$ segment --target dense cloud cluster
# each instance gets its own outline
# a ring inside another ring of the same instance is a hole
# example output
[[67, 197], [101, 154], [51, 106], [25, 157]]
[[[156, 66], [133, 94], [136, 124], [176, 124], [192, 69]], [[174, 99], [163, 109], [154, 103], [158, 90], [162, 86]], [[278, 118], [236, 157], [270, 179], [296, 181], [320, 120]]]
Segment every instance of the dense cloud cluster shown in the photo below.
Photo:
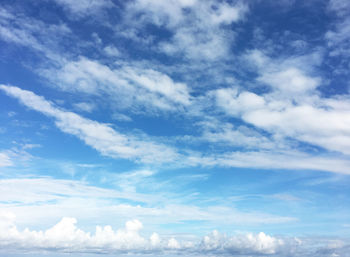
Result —
[[[296, 238], [280, 238], [269, 236], [262, 232], [255, 234], [249, 233], [230, 236], [214, 231], [208, 235], [203, 237], [190, 240], [166, 236], [161, 236], [157, 233], [153, 233], [147, 238], [140, 234], [143, 227], [142, 223], [138, 220], [131, 220], [126, 222], [124, 228], [115, 230], [110, 226], [99, 227], [98, 225], [94, 233], [85, 232], [76, 226], [77, 220], [74, 218], [64, 217], [54, 226], [46, 230], [38, 230], [40, 231], [26, 229], [22, 230], [17, 229], [14, 222], [15, 218], [13, 214], [9, 213], [2, 213], [0, 217], [0, 248], [5, 248], [12, 252], [14, 250], [28, 253], [46, 251], [56, 251], [68, 253], [100, 253], [107, 254], [116, 253], [121, 254], [125, 253], [144, 254], [158, 254], [162, 255], [171, 254], [211, 256], [216, 255], [257, 256], [291, 256], [309, 256], [306, 252], [311, 250], [310, 245], [304, 245], [303, 240]], [[335, 254], [346, 246], [345, 242], [329, 240], [328, 252]], [[321, 256], [327, 256], [322, 253], [322, 249], [316, 249]], [[306, 255], [299, 255], [301, 250], [305, 251]]]

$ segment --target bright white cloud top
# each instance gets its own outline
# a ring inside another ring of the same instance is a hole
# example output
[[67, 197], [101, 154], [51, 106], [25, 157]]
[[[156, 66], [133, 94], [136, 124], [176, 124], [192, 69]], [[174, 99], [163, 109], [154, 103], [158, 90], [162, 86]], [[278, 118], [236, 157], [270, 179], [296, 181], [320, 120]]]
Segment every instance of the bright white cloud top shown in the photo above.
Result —
[[153, 0], [83, 0], [12, 1], [4, 0], [0, 10], [0, 256], [86, 256], [105, 255], [158, 256], [349, 256], [350, 192], [350, 98], [349, 87], [350, 47], [350, 4], [346, 0], [277, 1]]

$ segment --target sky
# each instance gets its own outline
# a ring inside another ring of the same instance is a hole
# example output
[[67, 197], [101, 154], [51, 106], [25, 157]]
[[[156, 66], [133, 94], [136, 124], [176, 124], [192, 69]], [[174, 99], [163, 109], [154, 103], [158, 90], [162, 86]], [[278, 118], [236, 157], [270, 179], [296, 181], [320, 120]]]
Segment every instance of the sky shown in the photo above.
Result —
[[94, 257], [99, 256], [250, 256], [312, 256], [325, 257], [350, 256], [350, 2], [346, 0], [236, 0], [45, 0], [39, 1], [1, 0], [0, 12], [0, 256]]

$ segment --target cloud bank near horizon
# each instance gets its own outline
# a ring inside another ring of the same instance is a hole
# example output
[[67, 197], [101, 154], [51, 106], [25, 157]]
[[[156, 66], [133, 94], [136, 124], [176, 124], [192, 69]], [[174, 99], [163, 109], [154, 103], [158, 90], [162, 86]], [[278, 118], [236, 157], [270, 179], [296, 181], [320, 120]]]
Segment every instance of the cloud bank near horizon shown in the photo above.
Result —
[[0, 218], [0, 248], [8, 249], [9, 252], [26, 253], [37, 253], [50, 251], [66, 253], [120, 254], [141, 254], [170, 255], [175, 254], [199, 256], [226, 256], [234, 254], [238, 256], [291, 256], [311, 256], [317, 253], [321, 256], [333, 256], [346, 250], [349, 246], [345, 241], [328, 239], [328, 247], [324, 248], [310, 246], [310, 239], [306, 239], [282, 237], [273, 237], [262, 232], [255, 234], [252, 233], [238, 234], [231, 236], [214, 231], [207, 235], [201, 238], [194, 237], [191, 239], [181, 236], [161, 236], [157, 233], [152, 233], [148, 238], [140, 235], [143, 225], [139, 220], [130, 220], [125, 223], [125, 227], [114, 231], [111, 226], [107, 225], [103, 227], [97, 226], [94, 233], [86, 232], [80, 229], [76, 226], [77, 222], [76, 218], [66, 217], [62, 218], [57, 224], [46, 230], [31, 230], [27, 228], [23, 230], [18, 230], [15, 224], [15, 216], [11, 213], [1, 213]]

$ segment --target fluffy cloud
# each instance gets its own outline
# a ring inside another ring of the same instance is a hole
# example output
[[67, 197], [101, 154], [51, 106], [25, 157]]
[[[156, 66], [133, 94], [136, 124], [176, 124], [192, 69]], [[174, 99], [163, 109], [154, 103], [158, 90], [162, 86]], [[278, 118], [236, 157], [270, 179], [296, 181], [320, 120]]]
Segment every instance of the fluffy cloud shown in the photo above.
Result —
[[121, 251], [132, 250], [141, 250], [146, 248], [146, 240], [140, 236], [138, 232], [142, 228], [142, 224], [137, 220], [133, 220], [126, 222], [125, 228], [115, 231], [109, 226], [101, 227], [97, 226], [94, 236], [77, 228], [76, 226], [77, 220], [74, 218], [65, 217], [61, 219], [61, 221], [52, 227], [44, 231], [32, 231], [28, 229], [21, 231], [18, 230], [15, 225], [11, 216], [8, 214], [5, 216], [6, 220], [2, 222], [2, 230], [0, 234], [1, 242], [1, 247], [23, 249], [23, 250], [44, 249], [48, 249], [55, 250], [60, 249], [65, 252], [94, 252], [96, 251], [101, 252], [117, 250]]
[[308, 93], [313, 90], [320, 85], [320, 78], [316, 78], [307, 76], [300, 70], [294, 67], [291, 67], [284, 70], [280, 70], [275, 72], [265, 73], [257, 80], [267, 84], [275, 89], [288, 94], [303, 94]]
[[269, 236], [261, 232], [257, 235], [251, 234], [229, 237], [222, 235], [215, 231], [210, 235], [206, 236], [200, 242], [187, 242], [183, 240], [179, 241], [173, 237], [169, 239], [160, 237], [157, 233], [153, 233], [149, 239], [142, 237], [139, 233], [143, 226], [139, 220], [131, 220], [126, 222], [125, 228], [114, 231], [111, 226], [107, 226], [103, 227], [97, 226], [94, 234], [91, 234], [76, 227], [77, 220], [74, 218], [64, 217], [54, 226], [44, 231], [35, 231], [27, 229], [20, 231], [15, 225], [14, 215], [10, 213], [3, 213], [0, 217], [1, 218], [0, 247], [5, 247], [9, 249], [14, 248], [28, 251], [38, 249], [55, 250], [59, 249], [64, 252], [77, 252], [122, 253], [133, 252], [146, 253], [175, 251], [181, 253], [189, 252], [200, 253], [213, 253], [223, 254], [233, 252], [251, 254], [272, 254], [276, 252], [279, 246], [283, 245], [283, 240]]
[[[331, 151], [337, 151], [344, 154], [350, 154], [350, 138], [348, 132], [350, 128], [350, 122], [349, 118], [350, 110], [349, 105], [350, 103], [348, 95], [340, 96], [321, 97], [317, 89], [321, 82], [321, 78], [310, 75], [306, 72], [294, 67], [299, 63], [301, 67], [305, 66], [304, 57], [294, 58], [283, 60], [272, 60], [263, 55], [253, 52], [249, 58], [253, 58], [258, 68], [259, 75], [257, 81], [263, 83], [269, 87], [268, 92], [259, 95], [255, 93], [240, 89], [232, 88], [219, 89], [215, 91], [217, 106], [221, 108], [228, 115], [240, 118], [244, 121], [257, 127], [265, 130], [274, 135], [280, 135], [295, 139], [315, 145]], [[310, 64], [305, 65], [309, 68], [305, 70], [311, 72]]]
[[219, 233], [218, 231], [214, 231], [209, 235], [204, 237], [202, 241], [201, 247], [206, 250], [209, 251], [217, 250], [226, 252], [225, 251], [236, 254], [275, 254], [280, 247], [284, 245], [284, 241], [282, 239], [278, 239], [265, 234], [266, 233], [261, 232], [258, 234], [249, 234], [230, 237]]
[[272, 95], [259, 96], [250, 92], [243, 92], [238, 95], [232, 95], [232, 89], [222, 89], [217, 92], [217, 103], [227, 114], [242, 118], [246, 122], [275, 134], [280, 134], [319, 146], [332, 151], [338, 151], [345, 154], [350, 154], [350, 138], [348, 132], [350, 128], [350, 122], [349, 117], [350, 111], [347, 107], [350, 103], [347, 98], [337, 99], [343, 103], [338, 106], [331, 105], [335, 99], [324, 99], [316, 97], [307, 99], [308, 101], [295, 104], [288, 100], [282, 101]]
[[[125, 223], [125, 227], [117, 230], [108, 225], [103, 227], [97, 226], [94, 233], [86, 232], [80, 229], [76, 226], [77, 222], [76, 218], [64, 217], [56, 225], [46, 230], [32, 230], [28, 229], [20, 230], [16, 227], [14, 214], [8, 213], [0, 213], [0, 250], [5, 248], [9, 251], [15, 250], [20, 253], [27, 253], [45, 251], [51, 251], [69, 253], [126, 254], [175, 254], [201, 256], [230, 256], [233, 254], [236, 256], [262, 256], [312, 256], [316, 255], [321, 256], [340, 256], [336, 254], [345, 253], [348, 245], [345, 241], [331, 239], [318, 241], [314, 239], [282, 238], [274, 237], [261, 232], [257, 234], [249, 233], [230, 236], [214, 231], [201, 239], [194, 237], [190, 240], [185, 238], [178, 238], [162, 236], [153, 232], [149, 238], [144, 237], [140, 233], [143, 227], [142, 223], [138, 220], [130, 220]], [[319, 245], [316, 248], [315, 243]]]
[[265, 101], [263, 97], [250, 92], [243, 92], [239, 93], [237, 89], [233, 88], [229, 88], [225, 89], [219, 89], [215, 91], [217, 105], [222, 108], [228, 113], [235, 116], [240, 116], [242, 113], [260, 109], [265, 105]]

